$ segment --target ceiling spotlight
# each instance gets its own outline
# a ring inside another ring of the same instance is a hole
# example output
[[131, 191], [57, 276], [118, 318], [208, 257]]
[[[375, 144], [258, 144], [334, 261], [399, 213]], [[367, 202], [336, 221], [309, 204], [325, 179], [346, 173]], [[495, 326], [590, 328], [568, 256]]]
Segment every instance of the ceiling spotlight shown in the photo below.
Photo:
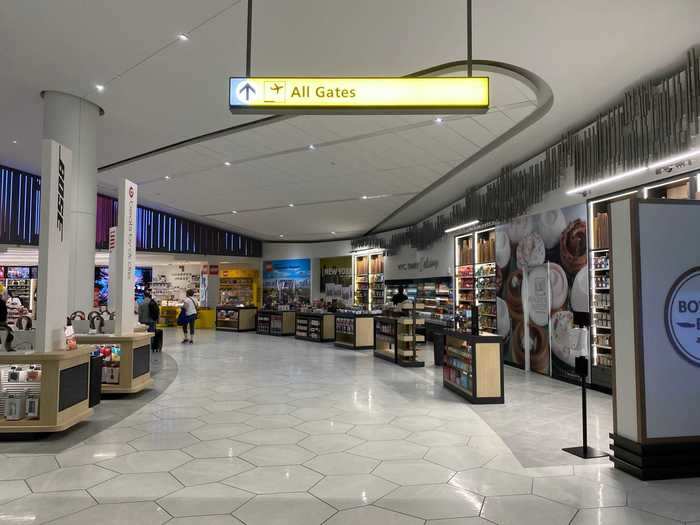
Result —
[[309, 150], [315, 150], [316, 148], [317, 147], [313, 144], [310, 144], [308, 147]]
[[368, 196], [367, 195], [363, 195], [362, 198], [363, 200], [367, 200], [368, 198]]
[[164, 178], [166, 181], [171, 179], [172, 178], [168, 175], [167, 175], [165, 176], [164, 177]]
[[441, 124], [443, 122], [443, 118], [441, 117], [436, 117], [434, 120], [435, 123], [437, 124]]
[[279, 236], [280, 238], [284, 238], [284, 234], [280, 234]]
[[236, 210], [232, 210], [231, 214], [232, 212], [232, 214], [236, 214], [239, 212]]
[[96, 84], [95, 87], [96, 90], [101, 93], [104, 91], [105, 87], [104, 85], [100, 84]]
[[232, 165], [230, 161], [226, 161], [225, 160], [224, 165], [228, 167]]
[[296, 206], [292, 203], [289, 203], [288, 206], [289, 207], [293, 207]]
[[181, 41], [189, 41], [190, 37], [186, 34], [184, 33], [182, 33], [178, 35], [178, 39]]
[[336, 235], [336, 232], [334, 231], [329, 232], [332, 234], [330, 235]]
[[19, 142], [16, 140], [12, 140], [12, 144], [16, 144]]

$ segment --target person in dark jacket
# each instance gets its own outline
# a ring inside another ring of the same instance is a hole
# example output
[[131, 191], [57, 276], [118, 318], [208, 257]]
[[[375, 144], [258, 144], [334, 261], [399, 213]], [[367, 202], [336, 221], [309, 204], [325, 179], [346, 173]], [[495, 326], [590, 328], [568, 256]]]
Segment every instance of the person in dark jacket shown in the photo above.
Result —
[[404, 292], [404, 288], [401, 286], [398, 287], [398, 291], [392, 298], [392, 302], [395, 306], [396, 305], [400, 304], [408, 300], [408, 298]]

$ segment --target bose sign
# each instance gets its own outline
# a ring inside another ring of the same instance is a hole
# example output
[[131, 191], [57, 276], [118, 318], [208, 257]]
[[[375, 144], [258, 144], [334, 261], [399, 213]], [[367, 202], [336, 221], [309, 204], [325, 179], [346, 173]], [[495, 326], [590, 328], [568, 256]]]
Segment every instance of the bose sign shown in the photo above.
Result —
[[665, 325], [667, 334], [675, 350], [687, 360], [700, 367], [700, 267], [696, 267], [687, 271], [677, 278], [667, 295], [665, 307]]

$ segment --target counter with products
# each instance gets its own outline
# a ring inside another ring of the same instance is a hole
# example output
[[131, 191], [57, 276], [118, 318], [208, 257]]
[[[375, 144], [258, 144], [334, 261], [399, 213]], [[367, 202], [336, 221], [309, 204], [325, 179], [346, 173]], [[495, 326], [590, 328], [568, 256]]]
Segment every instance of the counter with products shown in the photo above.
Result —
[[296, 315], [296, 327], [295, 338], [317, 342], [330, 342], [335, 340], [335, 315], [331, 313], [298, 312]]
[[374, 320], [374, 356], [405, 367], [424, 367], [424, 362], [418, 358], [416, 343], [424, 342], [424, 336], [415, 333], [416, 326], [424, 324], [424, 320], [411, 317], [399, 317], [377, 316]]
[[63, 431], [88, 418], [94, 411], [89, 405], [90, 367], [90, 349], [80, 349], [69, 351], [0, 353], [0, 433], [38, 433]]
[[256, 332], [262, 335], [285, 336], [295, 335], [295, 329], [296, 325], [295, 320], [296, 316], [296, 312], [291, 310], [286, 311], [270, 310], [261, 310], [257, 312], [256, 323]]
[[477, 336], [460, 332], [448, 331], [445, 335], [445, 351], [443, 369], [443, 385], [472, 403], [479, 404], [504, 404], [503, 341], [500, 336], [492, 335]]
[[335, 345], [339, 347], [351, 348], [356, 350], [367, 349], [372, 349], [374, 346], [374, 327], [373, 323], [374, 315], [370, 313], [357, 313], [349, 312], [337, 312], [335, 315]]
[[102, 393], [119, 394], [127, 394], [139, 392], [154, 385], [150, 373], [151, 338], [155, 334], [146, 332], [137, 332], [129, 335], [118, 336], [111, 334], [75, 334], [75, 340], [80, 345], [85, 345], [91, 351], [99, 350], [103, 358]]
[[216, 329], [224, 331], [235, 331], [239, 332], [252, 331], [256, 331], [256, 320], [257, 308], [254, 306], [233, 306], [219, 305], [216, 310]]

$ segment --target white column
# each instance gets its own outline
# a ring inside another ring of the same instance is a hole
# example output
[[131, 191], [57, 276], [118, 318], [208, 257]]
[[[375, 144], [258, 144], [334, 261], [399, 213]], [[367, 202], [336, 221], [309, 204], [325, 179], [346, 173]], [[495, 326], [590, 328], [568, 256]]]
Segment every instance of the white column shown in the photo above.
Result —
[[[43, 138], [55, 140], [72, 150], [73, 158], [73, 184], [66, 198], [66, 213], [69, 218], [70, 230], [67, 234], [70, 245], [70, 262], [66, 276], [69, 290], [68, 305], [68, 313], [77, 310], [91, 311], [93, 304], [96, 211], [97, 180], [96, 139], [98, 117], [103, 113], [101, 108], [89, 101], [69, 94], [53, 91], [46, 91], [42, 93], [44, 100]], [[39, 274], [39, 279], [45, 278]]]

